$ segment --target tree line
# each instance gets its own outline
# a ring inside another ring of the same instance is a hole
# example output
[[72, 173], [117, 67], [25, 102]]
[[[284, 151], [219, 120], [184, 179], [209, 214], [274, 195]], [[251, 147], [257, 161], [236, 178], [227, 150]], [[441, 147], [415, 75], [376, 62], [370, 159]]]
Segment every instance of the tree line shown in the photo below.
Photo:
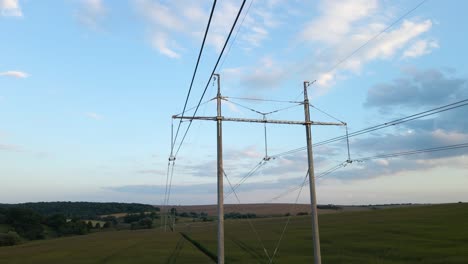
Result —
[[[57, 237], [73, 235], [83, 235], [88, 233], [93, 229], [98, 230], [102, 228], [107, 228], [116, 227], [116, 229], [135, 229], [152, 228], [154, 219], [159, 217], [156, 212], [160, 209], [151, 205], [137, 204], [110, 203], [69, 202], [53, 202], [49, 203], [29, 203], [13, 205], [11, 204], [0, 204], [0, 225], [7, 226], [7, 231], [3, 233], [0, 232], [0, 246], [15, 245], [23, 241], [44, 239], [48, 237]], [[114, 214], [117, 213], [128, 213], [123, 217], [118, 218], [114, 216], [104, 214]], [[101, 221], [94, 224], [90, 219]]]
[[35, 203], [7, 204], [0, 204], [0, 208], [20, 208], [29, 209], [45, 216], [57, 214], [63, 214], [68, 218], [91, 219], [97, 219], [102, 215], [106, 215], [120, 213], [134, 213], [154, 211], [159, 211], [159, 208], [148, 204], [130, 203], [121, 203], [109, 202], [105, 203], [91, 202], [37, 202]]

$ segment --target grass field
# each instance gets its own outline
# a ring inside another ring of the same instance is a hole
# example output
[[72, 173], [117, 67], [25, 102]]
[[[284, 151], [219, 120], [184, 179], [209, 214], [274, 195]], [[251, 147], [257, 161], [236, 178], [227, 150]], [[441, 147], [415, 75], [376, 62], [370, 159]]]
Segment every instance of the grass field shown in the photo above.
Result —
[[[468, 204], [451, 204], [355, 212], [347, 212], [320, 216], [320, 222], [323, 263], [468, 263]], [[151, 230], [103, 232], [88, 235], [32, 242], [17, 246], [0, 248], [0, 263], [212, 263], [211, 259], [178, 233], [164, 233], [156, 229]], [[263, 242], [258, 241], [247, 220], [226, 220], [226, 263], [269, 263], [261, 245], [263, 243], [271, 256], [287, 219], [278, 217], [251, 220]], [[310, 217], [292, 217], [276, 257], [273, 263], [313, 263]], [[212, 223], [196, 223], [189, 229], [186, 225], [181, 223], [176, 228], [188, 235], [190, 239], [208, 251], [216, 254], [216, 226]]]

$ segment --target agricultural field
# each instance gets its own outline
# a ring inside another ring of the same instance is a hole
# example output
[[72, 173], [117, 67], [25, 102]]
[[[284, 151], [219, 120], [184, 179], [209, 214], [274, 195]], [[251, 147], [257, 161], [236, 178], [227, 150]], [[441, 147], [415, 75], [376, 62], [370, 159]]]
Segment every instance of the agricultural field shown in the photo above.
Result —
[[[323, 263], [468, 263], [468, 204], [451, 204], [349, 212], [333, 214], [324, 214], [319, 216]], [[159, 229], [127, 231], [112, 231], [95, 233], [86, 235], [31, 242], [16, 246], [0, 248], [0, 262], [5, 263], [213, 263], [210, 257], [216, 254], [216, 226], [214, 222], [198, 223], [181, 222], [176, 227], [176, 232], [163, 232]], [[271, 258], [276, 247], [288, 218], [284, 217], [245, 220], [227, 220], [225, 233], [226, 263], [269, 263], [264, 247]], [[313, 263], [310, 221], [309, 216], [292, 216], [272, 263]]]

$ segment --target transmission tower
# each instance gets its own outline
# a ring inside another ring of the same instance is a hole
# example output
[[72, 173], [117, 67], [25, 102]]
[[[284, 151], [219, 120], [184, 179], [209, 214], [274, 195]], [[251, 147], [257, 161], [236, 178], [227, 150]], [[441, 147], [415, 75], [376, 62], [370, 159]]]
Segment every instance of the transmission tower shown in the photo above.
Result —
[[304, 99], [303, 103], [305, 117], [304, 121], [278, 120], [264, 119], [258, 119], [227, 117], [222, 116], [222, 102], [223, 98], [221, 94], [220, 75], [216, 74], [212, 75], [217, 79], [217, 115], [213, 117], [207, 116], [194, 116], [174, 115], [172, 119], [199, 120], [217, 121], [217, 204], [218, 226], [218, 235], [217, 233], [218, 243], [217, 250], [219, 264], [224, 264], [225, 255], [224, 252], [224, 201], [223, 178], [224, 173], [223, 160], [222, 121], [233, 122], [241, 122], [271, 124], [298, 125], [304, 125], [306, 129], [307, 152], [308, 158], [309, 183], [310, 193], [310, 199], [312, 222], [312, 230], [314, 253], [314, 260], [315, 264], [321, 264], [321, 260], [320, 245], [316, 195], [312, 143], [311, 125], [318, 125], [341, 126], [347, 125], [344, 123], [322, 122], [310, 121], [310, 115], [309, 102], [307, 90], [310, 83], [305, 80], [303, 88]]

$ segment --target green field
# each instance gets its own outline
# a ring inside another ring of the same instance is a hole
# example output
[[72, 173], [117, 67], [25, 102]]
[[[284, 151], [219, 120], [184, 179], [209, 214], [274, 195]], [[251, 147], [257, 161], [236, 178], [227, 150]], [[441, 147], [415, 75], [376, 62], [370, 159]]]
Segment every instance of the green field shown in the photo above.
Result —
[[[320, 216], [320, 222], [323, 263], [468, 263], [468, 204], [452, 204], [448, 205], [423, 206], [360, 212], [348, 212]], [[31, 242], [17, 246], [0, 248], [0, 263], [213, 263], [211, 259], [178, 233], [164, 233], [156, 229], [150, 230], [101, 232], [87, 235]], [[256, 232], [252, 231], [247, 220], [226, 220], [226, 263], [269, 263], [262, 246], [263, 243], [271, 257], [287, 218], [252, 219]], [[292, 218], [273, 263], [313, 263], [310, 218], [306, 216]], [[216, 254], [216, 226], [212, 223], [194, 223], [190, 229], [182, 222], [176, 229], [187, 234], [191, 240], [212, 253]], [[256, 231], [262, 242], [257, 239]]]

